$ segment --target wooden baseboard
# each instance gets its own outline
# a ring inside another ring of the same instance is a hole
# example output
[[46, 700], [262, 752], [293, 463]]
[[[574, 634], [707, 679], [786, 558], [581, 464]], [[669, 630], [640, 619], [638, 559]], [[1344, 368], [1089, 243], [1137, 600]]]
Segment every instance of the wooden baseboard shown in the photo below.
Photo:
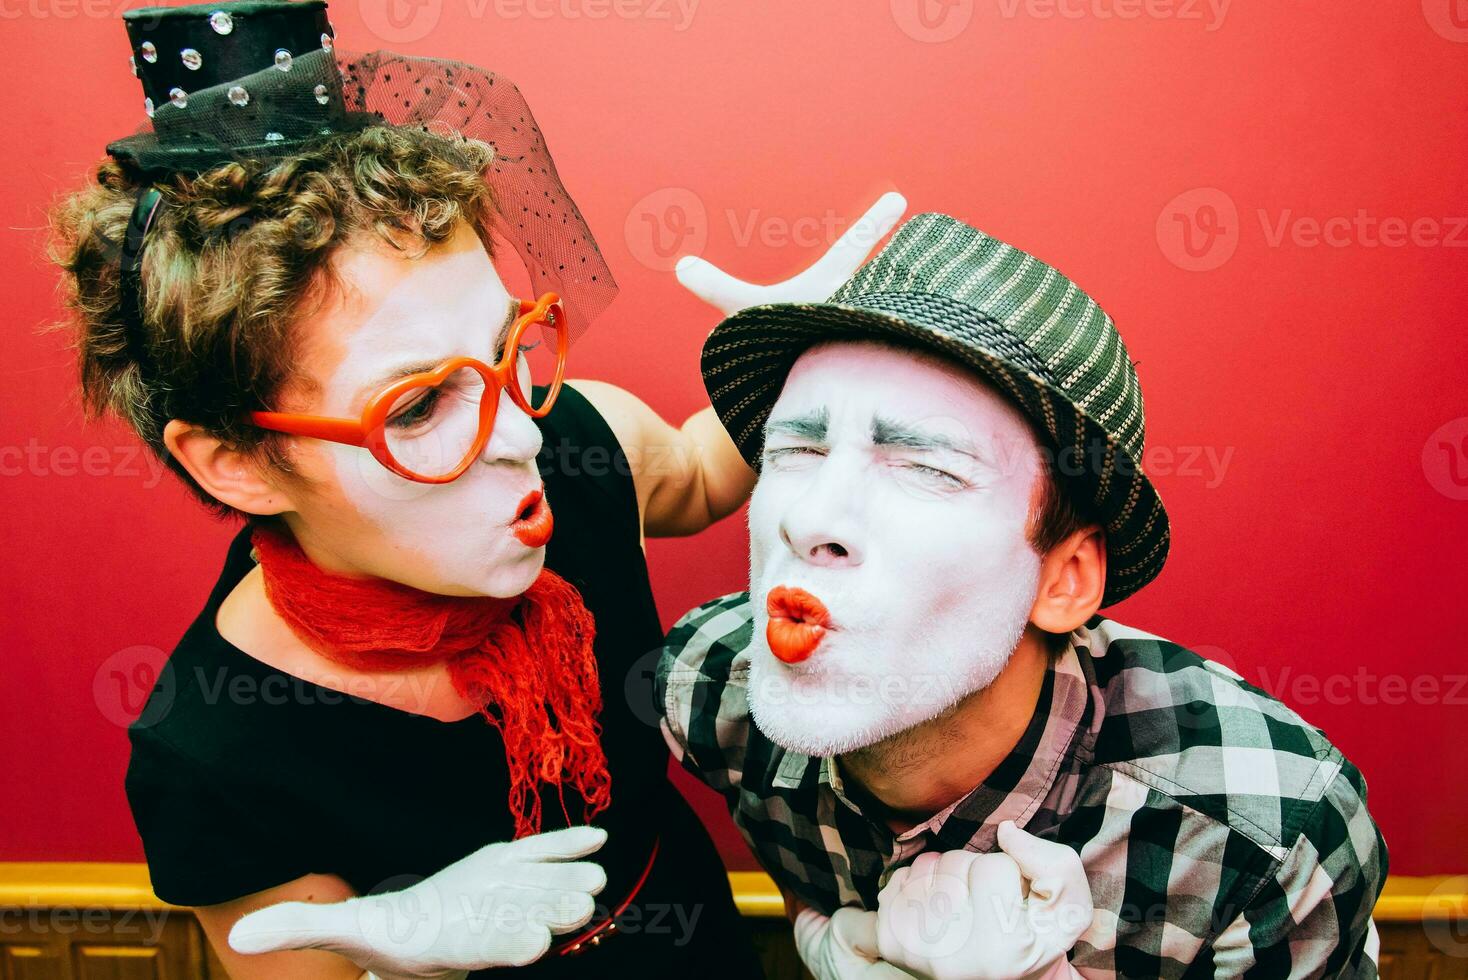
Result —
[[[191, 912], [162, 902], [153, 893], [145, 865], [128, 863], [21, 863], [0, 863], [0, 979], [21, 980], [226, 980]], [[1373, 914], [1382, 936], [1381, 976], [1388, 980], [1468, 980], [1468, 876], [1402, 877], [1391, 876]], [[736, 871], [728, 874], [738, 907], [748, 921], [771, 980], [801, 976], [779, 891], [764, 872]]]

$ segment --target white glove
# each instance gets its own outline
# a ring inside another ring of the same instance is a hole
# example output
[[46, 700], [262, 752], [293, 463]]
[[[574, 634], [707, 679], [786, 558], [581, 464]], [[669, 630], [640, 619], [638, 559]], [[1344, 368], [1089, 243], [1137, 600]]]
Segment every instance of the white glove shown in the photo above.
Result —
[[877, 952], [877, 913], [850, 907], [839, 908], [830, 918], [808, 907], [798, 913], [794, 926], [794, 938], [799, 955], [816, 980], [912, 980], [911, 975], [883, 961]]
[[939, 980], [1028, 980], [1049, 975], [1071, 976], [1066, 954], [1090, 924], [1094, 913], [1091, 894], [1079, 856], [1069, 847], [1036, 838], [1007, 821], [998, 828], [998, 843], [1004, 853], [978, 854], [966, 851], [920, 854], [910, 867], [897, 870], [878, 896], [878, 949], [883, 959], [914, 973]]
[[606, 874], [598, 864], [576, 860], [597, 851], [607, 839], [605, 830], [584, 825], [488, 845], [407, 889], [328, 904], [286, 902], [243, 916], [230, 931], [229, 944], [237, 952], [247, 954], [299, 949], [321, 949], [338, 953], [382, 980], [461, 980], [469, 970], [530, 964], [548, 952], [552, 934], [567, 933], [588, 923], [596, 910], [593, 898], [606, 885]]
[[906, 199], [897, 192], [887, 192], [834, 243], [826, 253], [806, 270], [788, 280], [772, 285], [756, 285], [733, 277], [700, 257], [683, 256], [675, 267], [675, 274], [683, 286], [727, 316], [747, 307], [772, 303], [803, 302], [823, 302], [856, 271], [878, 241], [890, 231], [907, 207]]

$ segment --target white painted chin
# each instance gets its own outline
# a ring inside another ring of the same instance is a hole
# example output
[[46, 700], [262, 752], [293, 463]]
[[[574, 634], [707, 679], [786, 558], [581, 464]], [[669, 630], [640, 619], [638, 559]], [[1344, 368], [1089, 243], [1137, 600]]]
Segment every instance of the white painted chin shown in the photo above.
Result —
[[509, 598], [524, 594], [536, 581], [545, 565], [546, 547], [531, 549], [510, 538], [511, 545], [482, 550], [490, 556], [475, 567], [447, 570], [445, 574], [458, 585], [454, 593], [469, 596]]
[[518, 555], [512, 553], [496, 564], [492, 571], [496, 591], [490, 594], [505, 596], [515, 596], [523, 594], [534, 584], [544, 567], [547, 553], [547, 545], [529, 549], [520, 544]]
[[[834, 756], [869, 747], [940, 716], [974, 688], [945, 682], [949, 679], [923, 679], [848, 673], [838, 669], [793, 671], [776, 659], [761, 640], [752, 651], [748, 700], [756, 726], [771, 741], [787, 750], [818, 757]], [[814, 657], [821, 657], [825, 651], [818, 649]]]

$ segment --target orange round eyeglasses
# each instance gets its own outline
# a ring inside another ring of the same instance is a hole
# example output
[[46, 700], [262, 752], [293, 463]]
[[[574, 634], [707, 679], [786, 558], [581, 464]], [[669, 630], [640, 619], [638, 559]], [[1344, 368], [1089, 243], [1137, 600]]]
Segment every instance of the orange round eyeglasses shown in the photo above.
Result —
[[[501, 391], [507, 391], [514, 404], [535, 419], [549, 414], [561, 389], [569, 343], [567, 319], [557, 294], [548, 292], [533, 302], [520, 299], [518, 315], [506, 333], [502, 356], [493, 367], [473, 357], [461, 356], [448, 359], [432, 369], [391, 381], [369, 398], [358, 420], [279, 412], [249, 412], [249, 422], [267, 430], [365, 448], [388, 470], [411, 481], [436, 484], [449, 483], [463, 474], [484, 449], [492, 431]], [[527, 346], [521, 342], [537, 333], [536, 342]]]

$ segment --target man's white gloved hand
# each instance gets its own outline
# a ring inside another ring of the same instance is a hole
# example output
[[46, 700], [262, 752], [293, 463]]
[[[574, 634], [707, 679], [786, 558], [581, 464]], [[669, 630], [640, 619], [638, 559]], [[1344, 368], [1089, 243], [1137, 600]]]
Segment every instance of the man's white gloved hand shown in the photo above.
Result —
[[901, 193], [886, 193], [833, 244], [824, 255], [804, 271], [788, 280], [773, 285], [757, 285], [733, 277], [700, 257], [685, 256], [678, 261], [674, 273], [682, 285], [727, 316], [747, 307], [772, 303], [823, 302], [857, 270], [879, 240], [886, 235], [905, 211], [907, 203]]
[[588, 923], [595, 912], [594, 896], [607, 884], [604, 870], [595, 863], [576, 860], [597, 851], [606, 841], [606, 831], [589, 826], [569, 828], [486, 846], [420, 882], [403, 890], [327, 904], [286, 902], [243, 916], [230, 931], [229, 944], [238, 953], [253, 954], [283, 950], [320, 949], [338, 953], [382, 980], [461, 980], [469, 970], [530, 964], [547, 952], [553, 934], [567, 933]]
[[878, 949], [882, 958], [913, 973], [936, 980], [1028, 980], [1051, 975], [1072, 976], [1066, 954], [1090, 924], [1095, 910], [1081, 860], [1071, 848], [1032, 836], [1008, 821], [998, 828], [998, 844], [1004, 853], [978, 854], [966, 851], [920, 854], [910, 867], [897, 870], [880, 893], [877, 912]]
[[877, 952], [877, 913], [844, 906], [829, 917], [807, 907], [799, 911], [794, 926], [795, 944], [802, 961], [817, 980], [912, 980], [911, 975], [883, 961]]

